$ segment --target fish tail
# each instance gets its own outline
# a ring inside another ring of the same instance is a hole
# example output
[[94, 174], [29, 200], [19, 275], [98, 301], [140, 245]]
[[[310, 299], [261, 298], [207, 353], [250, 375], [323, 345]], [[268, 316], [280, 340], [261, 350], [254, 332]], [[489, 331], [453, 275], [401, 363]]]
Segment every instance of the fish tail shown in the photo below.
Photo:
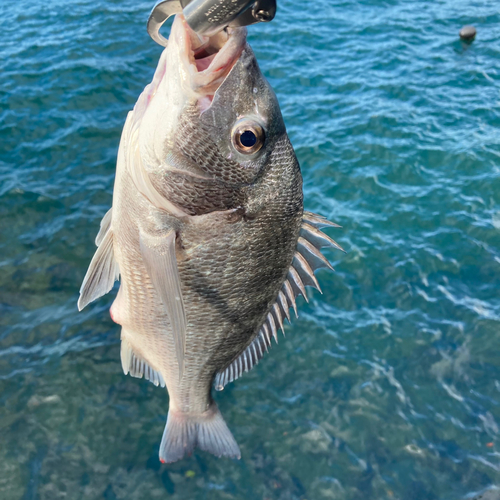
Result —
[[215, 403], [211, 404], [210, 409], [201, 414], [193, 415], [173, 410], [169, 411], [166, 425], [160, 447], [159, 458], [162, 463], [171, 463], [191, 454], [196, 447], [220, 457], [226, 456], [240, 459], [240, 450]]

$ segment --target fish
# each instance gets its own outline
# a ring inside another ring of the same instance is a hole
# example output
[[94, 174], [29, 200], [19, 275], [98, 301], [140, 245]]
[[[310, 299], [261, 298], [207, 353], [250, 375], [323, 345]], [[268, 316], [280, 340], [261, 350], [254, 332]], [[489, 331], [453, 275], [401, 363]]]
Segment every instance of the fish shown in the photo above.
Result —
[[158, 456], [163, 463], [176, 462], [198, 448], [219, 457], [241, 458], [240, 449], [219, 410], [211, 389], [221, 390], [257, 365], [278, 335], [293, 308], [297, 315], [297, 298], [301, 295], [307, 300], [305, 286], [320, 288], [314, 272], [320, 268], [334, 269], [321, 252], [322, 247], [342, 248], [321, 229], [338, 226], [321, 216], [304, 210], [301, 170], [286, 130], [276, 95], [262, 74], [247, 40], [246, 28], [230, 28], [210, 37], [199, 36], [191, 30], [182, 15], [175, 16], [169, 41], [161, 56], [151, 83], [146, 86], [125, 122], [118, 151], [112, 206], [103, 218], [96, 240], [97, 249], [80, 288], [79, 310], [110, 291], [118, 279], [121, 285], [110, 310], [111, 319], [121, 326], [121, 361], [123, 372], [168, 389], [169, 409]]

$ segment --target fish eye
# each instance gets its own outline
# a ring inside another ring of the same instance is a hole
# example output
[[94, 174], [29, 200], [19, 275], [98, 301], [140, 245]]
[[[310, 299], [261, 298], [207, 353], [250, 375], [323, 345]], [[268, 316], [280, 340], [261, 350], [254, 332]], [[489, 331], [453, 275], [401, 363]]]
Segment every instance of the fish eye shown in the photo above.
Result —
[[256, 153], [261, 149], [265, 141], [265, 133], [263, 127], [254, 120], [245, 119], [241, 119], [234, 125], [232, 132], [232, 142], [235, 149], [240, 153], [247, 155]]

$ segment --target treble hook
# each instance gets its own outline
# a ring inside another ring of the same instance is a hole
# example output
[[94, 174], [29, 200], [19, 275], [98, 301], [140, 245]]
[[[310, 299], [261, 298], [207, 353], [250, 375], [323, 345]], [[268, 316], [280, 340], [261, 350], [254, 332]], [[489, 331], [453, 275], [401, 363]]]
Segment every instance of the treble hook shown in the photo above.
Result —
[[246, 26], [260, 22], [270, 22], [275, 16], [277, 7], [276, 0], [227, 0], [223, 1], [219, 0], [160, 0], [153, 9], [148, 20], [147, 27], [148, 33], [154, 41], [163, 46], [167, 46], [168, 40], [159, 33], [160, 28], [167, 20], [171, 16], [179, 13], [183, 13], [189, 26], [199, 35], [211, 36], [228, 27], [237, 27]]

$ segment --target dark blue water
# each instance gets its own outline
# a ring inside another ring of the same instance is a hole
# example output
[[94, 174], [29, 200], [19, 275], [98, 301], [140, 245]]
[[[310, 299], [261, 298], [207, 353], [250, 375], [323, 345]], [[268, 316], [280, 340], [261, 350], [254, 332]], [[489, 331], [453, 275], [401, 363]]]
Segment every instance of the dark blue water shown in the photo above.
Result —
[[[158, 448], [168, 408], [168, 394], [149, 383], [122, 375], [119, 357], [119, 330], [107, 315], [113, 293], [78, 314], [76, 307], [79, 287], [95, 248], [93, 240], [111, 200], [117, 147], [125, 116], [153, 74], [161, 49], [146, 36], [145, 23], [153, 1], [113, 0], [3, 1], [0, 24], [0, 492], [1, 500], [114, 499], [445, 500], [470, 498], [500, 483], [500, 167], [500, 11], [495, 1], [323, 0], [302, 3], [280, 0], [278, 16], [271, 25], [250, 28], [250, 40], [264, 72], [275, 88], [303, 171], [307, 207], [344, 226], [330, 233], [349, 251], [329, 253], [337, 273], [319, 272], [324, 294], [310, 292], [311, 304], [300, 303], [300, 318], [258, 367], [215, 397], [242, 450], [242, 461], [220, 460], [202, 452], [169, 467], [158, 462]], [[458, 41], [458, 31], [465, 24], [475, 24], [479, 35], [471, 46]]]

